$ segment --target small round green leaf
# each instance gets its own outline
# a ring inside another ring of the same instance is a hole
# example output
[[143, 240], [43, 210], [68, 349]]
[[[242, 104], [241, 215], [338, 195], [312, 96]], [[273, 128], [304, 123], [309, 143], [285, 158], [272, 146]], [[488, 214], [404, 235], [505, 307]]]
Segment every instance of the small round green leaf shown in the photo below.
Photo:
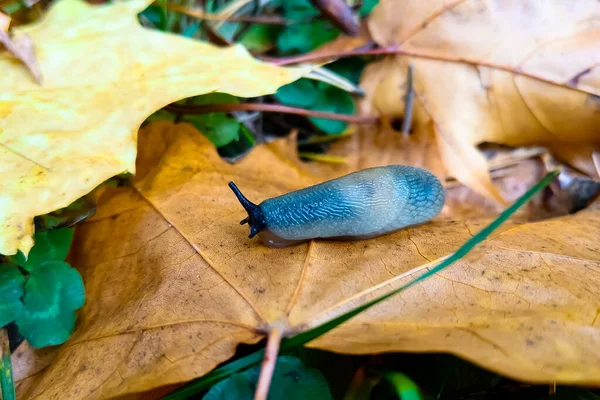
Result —
[[[320, 371], [304, 366], [299, 358], [288, 356], [278, 356], [275, 369], [269, 391], [268, 400], [284, 399], [289, 400], [331, 400], [332, 396], [327, 382]], [[260, 372], [260, 366], [256, 366], [241, 373], [234, 374], [227, 379], [213, 386], [209, 392], [204, 396], [202, 400], [252, 400]]]
[[204, 95], [193, 97], [193, 104], [198, 105], [218, 104], [222, 104], [239, 103], [239, 99], [232, 95], [225, 93], [217, 92], [209, 93]]
[[4, 264], [0, 265], [0, 328], [1, 328], [14, 320], [21, 312], [23, 305], [21, 298], [23, 295], [23, 289], [25, 278], [16, 266]]
[[319, 94], [315, 81], [308, 79], [301, 79], [289, 84], [281, 87], [274, 96], [277, 100], [286, 105], [295, 107], [310, 108], [318, 98]]
[[320, 13], [312, 4], [309, 0], [286, 0], [281, 2], [284, 18], [292, 20], [297, 21], [314, 17], [318, 16]]
[[303, 23], [298, 23], [287, 26], [278, 37], [277, 42], [277, 46], [280, 52], [287, 54], [294, 53], [306, 53], [336, 38], [340, 33], [339, 29], [335, 28], [329, 21], [323, 20], [316, 20], [318, 21]]
[[69, 251], [74, 232], [74, 228], [66, 228], [62, 229], [55, 229], [43, 232], [36, 232], [34, 239], [35, 243], [30, 252], [26, 261], [23, 253], [19, 252], [14, 258], [15, 262], [27, 270], [31, 271], [43, 263], [50, 261], [64, 261]]
[[248, 50], [259, 52], [264, 52], [272, 48], [275, 44], [275, 39], [281, 31], [281, 27], [273, 25], [252, 25], [242, 37], [241, 42]]
[[20, 332], [32, 346], [37, 348], [64, 343], [73, 331], [76, 317], [74, 311], [82, 307], [85, 301], [85, 293], [82, 279], [79, 273], [67, 263], [60, 261], [52, 261], [41, 264], [33, 270], [25, 286], [25, 294], [23, 298], [24, 306], [21, 313], [15, 320]]
[[185, 121], [191, 124], [197, 129], [217, 147], [222, 147], [238, 139], [240, 131], [240, 124], [235, 118], [231, 117], [224, 113], [210, 113], [212, 114], [200, 115], [189, 115], [184, 118]]
[[[324, 83], [319, 83], [319, 96], [316, 102], [311, 108], [315, 110], [337, 113], [344, 114], [353, 114], [354, 110], [354, 102], [352, 98], [347, 92]], [[346, 128], [348, 123], [337, 120], [309, 117], [309, 120], [320, 130], [328, 134], [341, 134]]]
[[328, 65], [326, 69], [328, 69], [347, 79], [356, 84], [358, 84], [362, 73], [367, 63], [366, 61], [360, 58], [356, 57], [347, 58], [341, 59], [333, 63]]

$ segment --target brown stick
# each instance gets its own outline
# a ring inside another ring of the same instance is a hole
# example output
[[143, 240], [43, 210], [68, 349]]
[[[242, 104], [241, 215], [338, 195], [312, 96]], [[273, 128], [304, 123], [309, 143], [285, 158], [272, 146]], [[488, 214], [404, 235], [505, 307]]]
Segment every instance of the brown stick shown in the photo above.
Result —
[[197, 9], [185, 7], [180, 5], [172, 4], [168, 4], [167, 7], [170, 10], [175, 11], [188, 16], [203, 20], [215, 21], [238, 22], [247, 22], [260, 24], [281, 25], [288, 25], [293, 22], [277, 16], [268, 16], [266, 15], [262, 16], [258, 15], [254, 16], [224, 16], [217, 14], [207, 13]]
[[445, 53], [441, 53], [412, 49], [404, 49], [399, 46], [390, 46], [386, 47], [373, 49], [361, 49], [339, 52], [323, 52], [315, 54], [309, 54], [291, 57], [269, 60], [272, 64], [281, 66], [285, 65], [312, 62], [319, 60], [336, 59], [347, 57], [365, 55], [401, 55], [434, 60], [466, 64], [487, 67], [512, 73], [559, 86], [566, 87], [585, 93], [591, 93], [588, 91], [572, 85], [568, 82], [561, 82], [532, 73], [524, 71], [518, 66], [504, 65], [473, 58], [456, 56]]
[[331, 22], [345, 33], [352, 36], [356, 36], [359, 31], [359, 25], [352, 12], [351, 8], [342, 0], [311, 0], [314, 6], [322, 12]]
[[261, 366], [261, 370], [254, 398], [254, 400], [266, 400], [267, 398], [270, 385], [275, 367], [281, 340], [281, 333], [278, 327], [272, 327], [269, 332], [266, 345], [264, 358]]
[[250, 111], [273, 112], [300, 115], [327, 119], [338, 120], [358, 124], [376, 124], [380, 121], [380, 117], [376, 116], [363, 116], [317, 111], [275, 104], [241, 103], [233, 103], [229, 104], [215, 104], [191, 106], [172, 104], [166, 107], [169, 111], [186, 114], [191, 114], [198, 115], [219, 112]]
[[296, 56], [276, 58], [267, 59], [270, 63], [281, 66], [286, 65], [312, 62], [321, 60], [345, 58], [348, 57], [364, 55], [384, 55], [397, 54], [399, 47], [395, 46], [388, 47], [379, 47], [374, 49], [366, 48], [367, 49], [361, 48], [347, 51], [313, 52]]

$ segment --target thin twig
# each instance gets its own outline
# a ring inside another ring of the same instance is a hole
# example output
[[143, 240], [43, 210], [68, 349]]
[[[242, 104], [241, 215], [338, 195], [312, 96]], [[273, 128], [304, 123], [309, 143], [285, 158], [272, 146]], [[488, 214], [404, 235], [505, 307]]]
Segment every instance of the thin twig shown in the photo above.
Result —
[[5, 328], [0, 328], [0, 392], [2, 395], [2, 399], [7, 400], [15, 400], [16, 398], [13, 377], [11, 357], [10, 344], [7, 329]]
[[408, 136], [410, 133], [411, 123], [412, 125], [413, 104], [415, 95], [414, 91], [413, 80], [413, 66], [409, 64], [408, 68], [407, 79], [407, 87], [406, 94], [404, 100], [405, 101], [404, 116], [402, 123], [401, 130], [404, 136]]
[[402, 50], [397, 46], [390, 46], [388, 47], [366, 48], [361, 48], [352, 50], [342, 51], [333, 50], [328, 52], [316, 52], [289, 57], [273, 58], [269, 59], [270, 63], [281, 66], [293, 64], [306, 63], [322, 60], [331, 59], [336, 59], [364, 55], [384, 55], [397, 54]]
[[352, 9], [348, 6], [344, 0], [311, 0], [312, 4], [323, 13], [322, 14], [336, 26], [348, 35], [355, 36], [359, 33], [359, 25], [353, 14]]
[[[229, 46], [233, 44], [219, 34], [205, 19], [200, 22], [200, 26], [206, 35], [207, 39], [212, 43], [218, 46]], [[207, 0], [201, 0], [203, 10], [207, 10], [207, 4], [208, 4]]]
[[360, 49], [338, 52], [340, 51], [322, 52], [269, 60], [270, 63], [280, 66], [294, 64], [314, 62], [320, 60], [337, 59], [355, 56], [370, 55], [401, 55], [447, 62], [452, 62], [491, 68], [516, 74], [543, 82], [563, 87], [568, 87], [573, 90], [585, 93], [595, 93], [595, 91], [586, 90], [578, 86], [574, 86], [568, 81], [564, 82], [551, 79], [534, 73], [523, 71], [520, 66], [505, 65], [474, 58], [456, 56], [451, 54], [412, 49], [405, 49], [397, 45], [393, 46], [371, 49]]
[[254, 400], [266, 400], [267, 398], [270, 385], [275, 367], [281, 341], [281, 333], [278, 327], [272, 327], [269, 332], [265, 349], [264, 359], [263, 360], [255, 394]]
[[173, 104], [166, 106], [167, 110], [178, 113], [191, 114], [197, 115], [220, 112], [249, 111], [274, 112], [307, 116], [348, 122], [358, 124], [378, 124], [381, 118], [377, 116], [363, 116], [317, 111], [275, 104], [239, 103], [232, 103], [230, 104], [215, 104], [190, 106]]
[[203, 11], [174, 4], [170, 4], [166, 7], [173, 11], [192, 17], [203, 20], [214, 21], [237, 22], [246, 22], [258, 24], [275, 25], [280, 25], [285, 26], [293, 23], [294, 22], [278, 16], [259, 15], [251, 16], [224, 16], [219, 14], [203, 12]]

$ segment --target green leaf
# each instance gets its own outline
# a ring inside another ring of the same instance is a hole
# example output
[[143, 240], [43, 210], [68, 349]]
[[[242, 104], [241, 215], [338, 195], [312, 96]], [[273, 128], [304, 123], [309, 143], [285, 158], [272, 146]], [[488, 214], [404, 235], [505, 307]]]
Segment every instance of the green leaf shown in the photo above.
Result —
[[394, 387], [399, 399], [404, 400], [422, 400], [422, 397], [420, 393], [419, 388], [409, 377], [399, 372], [389, 372], [382, 375], [385, 379], [389, 381]]
[[33, 269], [25, 286], [25, 294], [23, 300], [24, 306], [21, 314], [15, 319], [19, 331], [32, 346], [37, 348], [64, 343], [68, 339], [74, 328], [76, 316], [74, 311], [82, 307], [85, 301], [85, 294], [83, 282], [79, 272], [63, 261], [50, 261], [37, 266]]
[[254, 394], [256, 382], [251, 382], [245, 374], [249, 370], [243, 373], [235, 374], [213, 386], [209, 392], [203, 397], [203, 400], [240, 400], [245, 399], [252, 400]]
[[264, 52], [274, 47], [276, 42], [275, 38], [279, 35], [282, 29], [281, 27], [274, 25], [252, 25], [242, 37], [241, 42], [248, 50], [258, 52]]
[[20, 252], [12, 258], [17, 264], [29, 271], [31, 271], [40, 265], [48, 261], [64, 261], [69, 251], [74, 232], [74, 228], [66, 228], [62, 229], [55, 229], [44, 232], [36, 232], [34, 239], [35, 243], [30, 252], [26, 261], [23, 253]]
[[[300, 22], [287, 26], [278, 37], [277, 42], [278, 49], [283, 53], [304, 53], [313, 50], [321, 45], [334, 39], [340, 34], [339, 28], [334, 27], [328, 20], [316, 20], [309, 22]], [[294, 21], [305, 21], [320, 15], [320, 11], [315, 8], [309, 0], [287, 0], [282, 2], [283, 14], [285, 18]]]
[[163, 16], [163, 11], [161, 7], [157, 5], [150, 5], [144, 10], [139, 15], [144, 17], [150, 22], [156, 26], [160, 26]]
[[169, 111], [162, 109], [161, 109], [148, 116], [145, 122], [146, 123], [157, 121], [174, 121], [175, 119], [175, 114]]
[[367, 63], [363, 59], [356, 57], [352, 57], [350, 58], [344, 58], [337, 61], [333, 63], [328, 65], [327, 68], [332, 71], [356, 84], [358, 84], [361, 74]]
[[[275, 98], [282, 103], [287, 105], [315, 110], [346, 114], [352, 114], [354, 111], [354, 102], [351, 96], [346, 92], [329, 84], [308, 79], [301, 79], [297, 81], [281, 87], [275, 95]], [[340, 134], [347, 128], [347, 122], [321, 118], [309, 117], [308, 119], [320, 130], [328, 134]]]
[[222, 104], [239, 103], [239, 99], [236, 97], [226, 93], [214, 92], [192, 98], [193, 104], [197, 105], [216, 104]]
[[200, 27], [200, 23], [199, 22], [195, 22], [195, 23], [190, 24], [183, 30], [181, 34], [186, 37], [191, 38], [197, 33]]
[[[186, 115], [182, 120], [191, 124], [213, 143], [217, 147], [222, 147], [238, 139], [240, 132], [240, 124], [235, 118], [230, 116], [226, 113], [211, 113], [202, 115]], [[192, 98], [193, 105], [224, 104], [239, 103], [239, 99], [234, 96], [223, 93], [216, 92]]]
[[295, 107], [310, 108], [310, 106], [314, 104], [320, 94], [315, 81], [313, 80], [303, 78], [292, 83], [281, 87], [274, 96], [277, 100], [284, 104]]
[[[352, 114], [354, 111], [354, 102], [351, 96], [346, 92], [325, 83], [320, 82], [317, 86], [319, 90], [319, 96], [311, 108], [315, 110], [345, 114]], [[328, 134], [341, 134], [346, 128], [348, 123], [341, 121], [321, 118], [309, 117], [309, 120], [320, 130]]]
[[231, 117], [224, 113], [210, 113], [212, 114], [198, 115], [188, 115], [184, 117], [183, 121], [190, 123], [206, 137], [217, 147], [222, 147], [238, 139], [240, 130], [240, 124], [235, 118]]
[[283, 16], [287, 19], [291, 20], [298, 21], [315, 17], [321, 14], [312, 4], [309, 0], [283, 0], [281, 4], [283, 11]]
[[[437, 273], [464, 257], [478, 244], [484, 240], [538, 192], [547, 186], [560, 174], [557, 170], [548, 174], [533, 187], [520, 197], [494, 220], [465, 243], [454, 253], [440, 262], [437, 266], [433, 266], [426, 272], [404, 285], [386, 294], [372, 300], [348, 312], [298, 335], [282, 340], [280, 348], [280, 352], [288, 351], [298, 346], [303, 345], [319, 337], [373, 306], [387, 299]], [[261, 361], [264, 355], [264, 348], [214, 370], [199, 379], [164, 397], [171, 400], [183, 399], [202, 391], [224, 378], [238, 371], [243, 370]]]
[[0, 264], [0, 329], [12, 321], [18, 316], [22, 309], [23, 305], [21, 298], [23, 295], [23, 288], [25, 280], [24, 276], [17, 267], [9, 264]]
[[336, 38], [340, 33], [339, 29], [335, 28], [329, 21], [323, 20], [293, 24], [286, 27], [277, 39], [277, 46], [280, 51], [285, 54], [296, 53], [306, 53]]
[[[302, 400], [306, 399], [317, 400], [331, 400], [332, 398], [327, 382], [320, 371], [304, 366], [299, 358], [288, 356], [280, 356], [277, 360], [268, 396], [269, 400], [283, 399], [290, 400]], [[261, 366], [257, 366], [240, 373], [236, 374], [212, 387], [210, 391], [204, 396], [202, 400], [253, 400]]]

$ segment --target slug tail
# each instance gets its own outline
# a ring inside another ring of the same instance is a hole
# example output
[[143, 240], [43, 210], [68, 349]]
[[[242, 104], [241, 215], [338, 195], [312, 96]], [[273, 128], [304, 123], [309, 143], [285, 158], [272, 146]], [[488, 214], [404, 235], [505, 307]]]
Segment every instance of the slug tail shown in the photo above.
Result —
[[252, 238], [260, 232], [265, 229], [266, 225], [263, 211], [259, 206], [253, 203], [247, 199], [233, 182], [229, 182], [229, 186], [236, 196], [237, 198], [248, 214], [248, 217], [240, 221], [240, 226], [248, 223], [251, 229], [250, 230], [249, 238]]

